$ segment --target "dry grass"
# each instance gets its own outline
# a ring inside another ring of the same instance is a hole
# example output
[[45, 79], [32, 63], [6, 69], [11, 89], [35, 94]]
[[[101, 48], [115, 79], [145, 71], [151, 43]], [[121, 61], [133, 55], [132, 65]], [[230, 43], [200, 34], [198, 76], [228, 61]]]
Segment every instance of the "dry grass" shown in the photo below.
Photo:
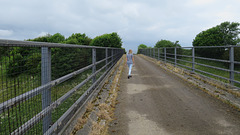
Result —
[[111, 104], [109, 105], [113, 108], [115, 108], [115, 107], [117, 103], [117, 94], [118, 96], [117, 90], [116, 92], [112, 94], [112, 96], [110, 100]]
[[88, 102], [87, 107], [86, 105], [86, 110], [87, 112], [91, 112], [92, 111], [94, 107], [94, 103], [92, 102]]
[[108, 107], [110, 106], [105, 103], [101, 103], [99, 106], [99, 109], [102, 110], [109, 110], [110, 107]]
[[105, 120], [109, 122], [113, 120], [112, 118], [113, 116], [113, 112], [110, 106], [105, 103], [101, 103], [99, 106], [99, 113], [98, 111], [97, 115], [99, 118], [100, 119]]
[[82, 125], [86, 124], [86, 123], [88, 119], [87, 117], [82, 117], [78, 119], [78, 124]]
[[83, 115], [80, 119], [79, 117], [77, 124], [75, 125], [73, 130], [70, 135], [75, 135], [79, 129], [80, 131], [81, 127], [82, 129], [83, 127], [87, 122], [88, 118], [84, 116]]
[[104, 125], [97, 122], [94, 122], [93, 120], [92, 124], [92, 128], [90, 133], [88, 134], [91, 135], [107, 135], [105, 132], [106, 129]]
[[[113, 119], [114, 114], [114, 110], [115, 106], [117, 103], [116, 98], [117, 100], [117, 95], [119, 87], [119, 79], [124, 66], [120, 65], [121, 66], [117, 69], [115, 70], [118, 70], [116, 76], [115, 76], [110, 88], [109, 93], [108, 99], [104, 102], [106, 103], [99, 103], [98, 99], [97, 98], [92, 101], [93, 102], [88, 102], [86, 106], [86, 111], [82, 117], [78, 119], [78, 121], [74, 128], [74, 129], [71, 134], [72, 135], [76, 134], [77, 132], [78, 131], [90, 120], [92, 124], [91, 129], [91, 130], [89, 133], [89, 135], [108, 135], [108, 125]], [[94, 112], [95, 112], [98, 117], [98, 120], [96, 121], [92, 121], [91, 118], [88, 118], [89, 115]], [[104, 87], [110, 82], [108, 81], [106, 81]], [[123, 64], [125, 64], [126, 61], [125, 60]], [[118, 66], [120, 63], [119, 61]]]
[[94, 103], [89, 101], [86, 106], [86, 111], [78, 120], [75, 126], [74, 127], [73, 132], [72, 130], [71, 135], [73, 135], [77, 133], [77, 131], [78, 131], [83, 128], [83, 126], [87, 123], [88, 119], [88, 114], [89, 116], [90, 112], [92, 112], [94, 107]]
[[120, 66], [114, 79], [112, 82], [109, 92], [109, 94], [108, 99], [104, 102], [106, 103], [99, 103], [98, 108], [99, 111], [95, 113], [98, 117], [98, 122], [92, 122], [92, 128], [90, 134], [91, 135], [108, 135], [108, 124], [113, 120], [114, 114], [114, 110], [115, 106], [117, 103], [117, 98], [119, 87], [119, 78], [121, 77], [122, 69], [123, 71], [123, 66]]
[[112, 119], [108, 112], [105, 110], [100, 110], [97, 114], [97, 117], [98, 115], [99, 119], [109, 121], [113, 120]]

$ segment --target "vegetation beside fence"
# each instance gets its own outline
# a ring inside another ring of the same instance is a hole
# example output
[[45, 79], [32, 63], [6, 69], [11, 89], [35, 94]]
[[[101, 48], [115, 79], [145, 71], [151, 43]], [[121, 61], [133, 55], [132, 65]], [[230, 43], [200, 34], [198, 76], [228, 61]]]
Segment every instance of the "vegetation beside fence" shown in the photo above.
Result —
[[[176, 48], [172, 47], [164, 48], [158, 48], [140, 49], [139, 51], [140, 53], [160, 60], [171, 63], [175, 65], [186, 69], [195, 72], [199, 73], [208, 77], [209, 77], [222, 81], [226, 83], [231, 83], [238, 87], [240, 87], [240, 58], [239, 60], [240, 47], [238, 46], [224, 46], [225, 54], [228, 54], [228, 57], [225, 55], [223, 60], [223, 57], [219, 57], [218, 59], [209, 57], [202, 57], [195, 53], [196, 50], [201, 49], [201, 47], [187, 47], [182, 48], [178, 47]], [[230, 51], [230, 47], [234, 48], [234, 55], [231, 56]], [[229, 57], [233, 57], [234, 59], [232, 62]], [[208, 49], [215, 49], [215, 47], [209, 47]], [[203, 48], [207, 49], [207, 47]]]
[[[74, 113], [74, 110], [69, 110], [75, 103], [75, 111], [82, 102], [76, 103], [80, 98], [87, 99], [86, 90], [90, 94], [92, 90], [116, 62], [121, 56], [124, 50], [116, 48], [107, 48], [91, 46], [84, 46], [57, 44], [53, 44], [37, 42], [19, 41], [12, 41], [0, 40], [0, 51], [3, 51], [0, 57], [0, 133], [5, 134], [42, 134], [46, 133], [48, 134], [57, 133], [69, 118], [68, 114]], [[42, 81], [44, 80], [43, 70], [49, 72], [51, 84], [45, 84], [51, 88], [49, 95], [51, 97], [48, 99], [44, 96], [44, 90], [40, 90], [43, 85]], [[54, 125], [57, 121], [63, 124], [57, 123], [57, 131], [53, 130], [46, 131], [47, 129]], [[43, 107], [45, 100], [50, 100], [47, 108]], [[44, 48], [48, 48], [49, 55], [44, 54], [43, 49]], [[43, 64], [50, 64], [50, 70], [44, 68]], [[44, 55], [49, 59], [48, 63], [44, 63]], [[46, 117], [50, 124], [48, 125], [42, 123], [46, 123], [45, 117]], [[59, 118], [65, 118], [63, 119], [59, 120]], [[45, 130], [43, 126], [47, 127]], [[45, 110], [49, 108], [51, 110]], [[32, 95], [31, 93], [35, 91]]]

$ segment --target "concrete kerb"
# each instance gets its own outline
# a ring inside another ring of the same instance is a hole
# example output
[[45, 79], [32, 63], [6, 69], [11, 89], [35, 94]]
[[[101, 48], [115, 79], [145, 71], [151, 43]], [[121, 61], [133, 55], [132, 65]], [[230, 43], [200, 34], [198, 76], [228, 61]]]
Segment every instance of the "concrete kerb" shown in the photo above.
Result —
[[185, 69], [178, 67], [175, 66], [169, 63], [162, 62], [144, 55], [140, 54], [139, 56], [143, 58], [156, 64], [163, 69], [179, 77], [192, 85], [196, 86], [205, 92], [214, 97], [222, 101], [223, 102], [228, 104], [234, 108], [240, 111], [240, 90], [238, 87], [232, 86], [229, 84], [216, 80], [212, 78], [207, 77], [200, 74], [191, 72]]

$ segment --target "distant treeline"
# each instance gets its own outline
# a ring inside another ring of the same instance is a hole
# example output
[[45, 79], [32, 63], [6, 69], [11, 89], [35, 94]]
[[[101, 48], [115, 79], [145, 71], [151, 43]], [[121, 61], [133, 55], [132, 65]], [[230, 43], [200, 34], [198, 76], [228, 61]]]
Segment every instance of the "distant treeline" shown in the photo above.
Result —
[[89, 38], [85, 33], [81, 34], [82, 33], [77, 33], [73, 34], [67, 38], [64, 37], [64, 36], [59, 33], [57, 33], [53, 35], [48, 34], [44, 36], [35, 38], [36, 39], [28, 39], [27, 41], [47, 42], [54, 43], [74, 44], [80, 45], [84, 45], [97, 46], [108, 47], [121, 48], [122, 46], [122, 40], [117, 33], [114, 32], [110, 34], [105, 34], [98, 36], [93, 39]]
[[[223, 22], [221, 24], [201, 32], [197, 35], [193, 41], [193, 46], [219, 46], [236, 45], [240, 45], [240, 40], [239, 36], [240, 32], [239, 26], [240, 24], [236, 22]], [[228, 48], [214, 48], [212, 49], [206, 48], [199, 49], [199, 48], [194, 50], [197, 56], [212, 58], [229, 60], [229, 52]], [[180, 41], [172, 42], [168, 40], [160, 40], [155, 44], [154, 48], [169, 47], [180, 47], [182, 46], [178, 43]], [[235, 62], [236, 61], [240, 61], [240, 57], [239, 52], [240, 54], [240, 48], [235, 48], [234, 53]], [[144, 44], [140, 44], [137, 49], [151, 48]], [[183, 54], [188, 52], [192, 50], [186, 51], [188, 50], [179, 50], [181, 51], [177, 54]]]
[[[4, 60], [6, 64], [6, 74], [10, 77], [14, 77], [19, 75], [23, 73], [29, 74], [33, 74], [40, 73], [41, 67], [41, 52], [40, 48], [20, 47], [0, 47], [0, 60], [2, 61]], [[53, 64], [52, 69], [52, 78], [55, 79], [72, 72], [85, 66], [91, 63], [91, 49], [85, 49], [63, 48], [52, 48], [51, 50], [52, 54], [51, 59]], [[26, 41], [46, 42], [55, 43], [72, 44], [81, 45], [98, 46], [107, 47], [122, 48], [122, 40], [117, 33], [114, 32], [110, 34], [105, 34], [98, 36], [93, 39], [89, 38], [86, 34], [77, 33], [73, 34], [67, 38], [59, 33], [52, 35], [48, 34], [44, 36], [38, 37], [33, 39], [29, 39]], [[97, 51], [97, 55], [103, 54], [104, 52]]]

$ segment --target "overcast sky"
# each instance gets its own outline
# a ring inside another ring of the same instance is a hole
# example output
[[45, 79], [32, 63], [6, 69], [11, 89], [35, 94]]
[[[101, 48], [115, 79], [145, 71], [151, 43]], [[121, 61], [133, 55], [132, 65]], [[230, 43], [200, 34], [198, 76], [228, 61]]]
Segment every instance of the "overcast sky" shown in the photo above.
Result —
[[225, 21], [236, 22], [240, 22], [240, 0], [0, 0], [0, 39], [5, 39], [22, 40], [45, 35], [47, 33], [51, 34], [60, 33], [66, 37], [70, 36], [73, 33], [83, 33], [92, 38], [107, 33], [117, 32], [122, 39], [124, 48], [129, 49], [133, 49], [135, 53], [138, 45], [142, 43], [153, 47], [158, 40], [165, 39], [169, 40], [173, 42], [180, 41], [181, 46], [192, 46], [192, 42], [196, 35], [202, 31], [220, 24]]

